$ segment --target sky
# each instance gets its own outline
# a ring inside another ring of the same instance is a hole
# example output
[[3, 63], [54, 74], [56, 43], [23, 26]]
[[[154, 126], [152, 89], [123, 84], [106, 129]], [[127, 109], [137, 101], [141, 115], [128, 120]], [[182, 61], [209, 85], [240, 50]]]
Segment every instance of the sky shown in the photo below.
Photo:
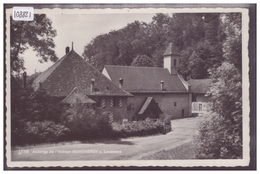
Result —
[[[116, 30], [120, 29], [124, 27], [129, 23], [136, 21], [136, 20], [148, 23], [152, 21], [152, 17], [156, 14], [149, 13], [145, 13], [139, 14], [133, 14], [51, 14], [46, 16], [51, 19], [53, 28], [57, 30], [57, 35], [54, 40], [56, 46], [55, 51], [59, 59], [65, 55], [65, 49], [68, 45], [71, 50], [72, 41], [74, 50], [80, 55], [82, 55], [84, 48], [92, 39], [101, 34], [109, 33], [112, 30]], [[26, 69], [27, 74], [30, 75], [36, 72], [42, 72], [52, 65], [54, 62], [40, 63], [38, 60], [42, 58], [36, 56], [36, 53], [31, 50], [33, 49], [28, 49], [22, 56], [24, 59], [24, 65]]]

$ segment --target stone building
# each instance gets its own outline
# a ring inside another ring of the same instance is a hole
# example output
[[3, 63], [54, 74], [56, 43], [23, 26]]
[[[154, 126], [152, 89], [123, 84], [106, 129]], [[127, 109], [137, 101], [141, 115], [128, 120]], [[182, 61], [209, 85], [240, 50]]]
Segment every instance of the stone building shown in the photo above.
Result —
[[185, 81], [178, 75], [177, 70], [179, 63], [180, 56], [171, 43], [169, 45], [164, 54], [164, 68], [152, 67], [144, 67], [122, 66], [106, 65], [102, 72], [107, 78], [117, 85], [120, 85], [122, 89], [132, 94], [134, 96], [128, 98], [128, 104], [127, 109], [128, 117], [133, 120], [138, 120], [142, 117], [140, 113], [145, 109], [149, 110], [149, 107], [144, 107], [148, 101], [154, 101], [153, 108], [157, 108], [156, 114], [151, 116], [158, 118], [163, 115], [169, 115], [172, 119], [187, 117], [191, 115], [191, 93], [189, 84]]
[[106, 113], [110, 115], [111, 121], [115, 121], [122, 122], [124, 119], [128, 121], [127, 114], [127, 97], [133, 96], [121, 88], [117, 86], [108, 79], [101, 73], [87, 62], [73, 50], [73, 46], [71, 52], [67, 46], [65, 56], [60, 59], [54, 64], [49, 68], [38, 76], [34, 81], [32, 85], [35, 90], [43, 89], [51, 96], [56, 98], [57, 101], [64, 102], [72, 104], [78, 100], [83, 103], [93, 105], [97, 112], [102, 113]]
[[192, 113], [200, 113], [205, 112], [209, 110], [211, 105], [210, 100], [210, 96], [206, 93], [210, 91], [210, 87], [212, 80], [213, 79], [191, 79], [187, 82], [189, 83], [191, 87], [192, 97]]

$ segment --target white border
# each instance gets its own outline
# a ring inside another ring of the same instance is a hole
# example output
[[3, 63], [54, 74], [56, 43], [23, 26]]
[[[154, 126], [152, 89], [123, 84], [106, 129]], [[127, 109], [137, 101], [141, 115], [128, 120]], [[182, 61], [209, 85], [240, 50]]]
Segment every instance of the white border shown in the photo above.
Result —
[[7, 77], [6, 82], [6, 91], [7, 93], [6, 98], [7, 114], [6, 127], [7, 135], [6, 139], [7, 143], [6, 149], [7, 165], [9, 167], [55, 167], [60, 166], [64, 167], [103, 166], [115, 166], [119, 167], [124, 166], [157, 166], [180, 167], [209, 166], [222, 166], [227, 167], [244, 166], [248, 166], [250, 157], [249, 154], [249, 143], [250, 139], [249, 132], [249, 113], [250, 109], [249, 104], [249, 63], [248, 48], [249, 33], [248, 35], [249, 27], [249, 13], [248, 9], [244, 8], [175, 8], [148, 8], [130, 9], [126, 8], [118, 9], [113, 9], [109, 8], [103, 9], [57, 9], [59, 8], [52, 9], [35, 9], [35, 14], [41, 13], [45, 13], [47, 14], [51, 13], [76, 14], [86, 14], [111, 13], [111, 12], [120, 14], [121, 13], [161, 13], [159, 12], [168, 13], [195, 13], [210, 12], [208, 13], [217, 12], [242, 12], [242, 32], [243, 30], [242, 39], [242, 68], [243, 72], [242, 77], [243, 86], [242, 90], [243, 92], [242, 96], [243, 102], [243, 159], [221, 160], [223, 159], [215, 160], [137, 160], [113, 161], [109, 160], [105, 161], [55, 161], [47, 162], [49, 161], [29, 162], [15, 162], [11, 161], [10, 130], [10, 68], [10, 58], [10, 14], [12, 14], [12, 9], [7, 9], [6, 12], [7, 23], [6, 24], [7, 29], [6, 30], [7, 34], [6, 43], [7, 47], [6, 58]]

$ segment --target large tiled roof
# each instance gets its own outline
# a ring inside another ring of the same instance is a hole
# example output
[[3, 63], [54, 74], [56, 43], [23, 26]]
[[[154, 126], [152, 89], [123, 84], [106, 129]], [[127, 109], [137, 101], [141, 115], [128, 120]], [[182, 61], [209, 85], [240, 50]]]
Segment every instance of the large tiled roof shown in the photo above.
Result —
[[[123, 80], [123, 89], [129, 92], [187, 92], [187, 90], [177, 75], [171, 75], [167, 69], [166, 68], [150, 67], [140, 67], [126, 66], [122, 66], [106, 65], [104, 69], [105, 70], [107, 71], [108, 75], [110, 78], [115, 84], [119, 84], [119, 79], [122, 78]], [[164, 90], [161, 90], [161, 81], [165, 82], [164, 83]]]
[[[89, 95], [116, 96], [128, 96], [132, 95], [117, 86], [101, 73], [87, 62], [73, 50], [71, 51], [40, 75], [34, 80], [33, 84], [34, 88], [39, 88], [40, 84], [50, 95], [60, 97], [65, 97], [69, 95], [73, 90], [76, 86], [78, 93], [83, 94]], [[91, 79], [95, 79], [94, 90], [91, 90]]]
[[191, 88], [191, 92], [196, 93], [207, 93], [210, 89], [211, 84], [212, 80], [213, 79], [191, 79], [187, 82], [190, 84]]

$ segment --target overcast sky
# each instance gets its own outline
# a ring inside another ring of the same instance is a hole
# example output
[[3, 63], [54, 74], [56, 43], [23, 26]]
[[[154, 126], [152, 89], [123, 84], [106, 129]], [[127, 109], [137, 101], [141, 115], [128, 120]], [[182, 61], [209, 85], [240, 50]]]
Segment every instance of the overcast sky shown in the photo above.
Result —
[[[46, 15], [53, 21], [52, 25], [57, 31], [57, 35], [54, 39], [56, 46], [55, 51], [59, 59], [60, 58], [65, 55], [65, 49], [68, 45], [71, 49], [71, 43], [74, 42], [74, 50], [80, 55], [82, 55], [84, 48], [92, 39], [101, 34], [107, 33], [113, 30], [117, 30], [124, 27], [129, 23], [136, 21], [136, 20], [145, 22], [147, 23], [152, 21], [152, 17], [156, 14], [146, 14], [141, 14], [81, 14], [64, 14]], [[28, 75], [32, 74], [36, 71], [43, 71], [49, 67], [53, 64], [52, 62], [42, 63], [37, 62], [39, 59], [33, 51], [30, 49], [25, 52], [23, 56], [25, 61], [25, 67]]]

